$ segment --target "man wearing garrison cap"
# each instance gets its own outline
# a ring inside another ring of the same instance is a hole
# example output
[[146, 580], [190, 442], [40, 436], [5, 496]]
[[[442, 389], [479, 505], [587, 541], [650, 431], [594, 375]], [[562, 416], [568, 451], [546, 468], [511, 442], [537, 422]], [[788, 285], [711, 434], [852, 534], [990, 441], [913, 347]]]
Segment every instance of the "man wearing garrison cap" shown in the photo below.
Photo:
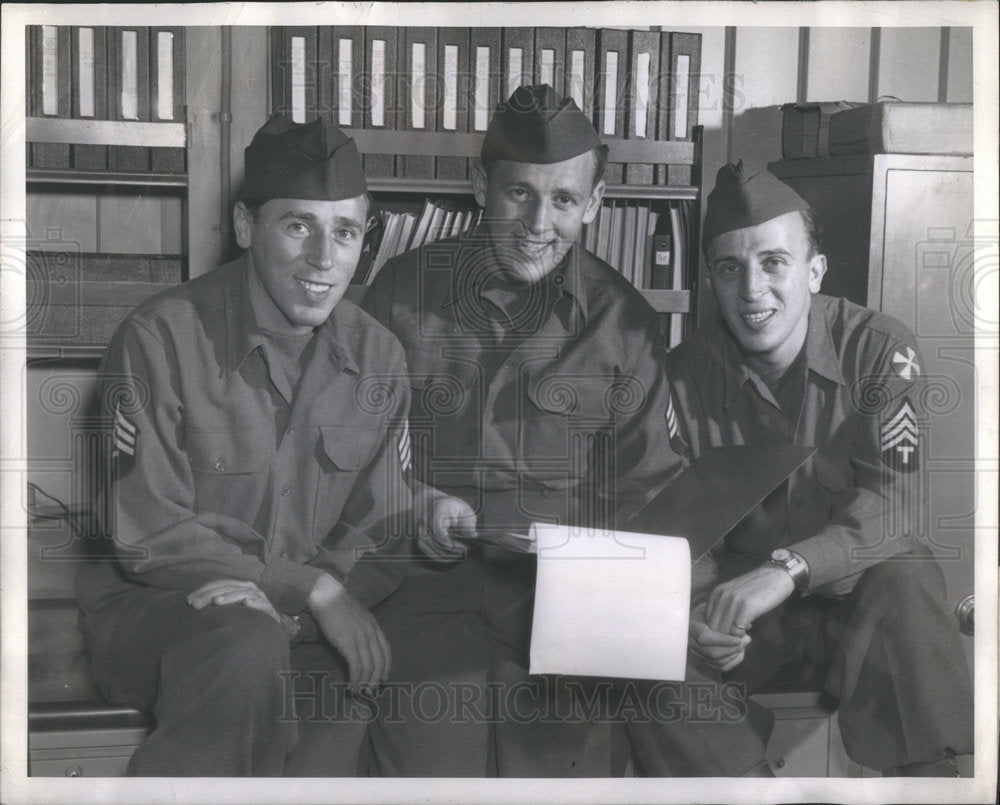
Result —
[[[599, 212], [607, 151], [591, 123], [570, 99], [560, 99], [549, 86], [524, 86], [494, 111], [471, 179], [485, 222], [472, 233], [427, 245], [386, 263], [362, 305], [399, 337], [406, 352], [413, 396], [411, 413], [419, 545], [426, 557], [412, 566], [400, 590], [376, 612], [392, 643], [398, 699], [379, 709], [386, 716], [371, 726], [371, 763], [377, 773], [407, 776], [605, 776], [621, 772], [628, 752], [612, 752], [609, 724], [592, 724], [555, 680], [527, 676], [536, 558], [495, 547], [489, 539], [525, 533], [533, 520], [601, 527], [631, 513], [682, 467], [667, 420], [671, 390], [662, 366], [665, 350], [654, 311], [620, 274], [580, 247], [579, 232]], [[435, 717], [434, 692], [440, 690], [448, 717]]]
[[[927, 393], [921, 360], [913, 334], [897, 320], [850, 302], [818, 294], [826, 268], [815, 215], [801, 197], [769, 172], [739, 164], [723, 166], [708, 200], [702, 243], [721, 319], [698, 332], [669, 354], [668, 365], [688, 443], [695, 455], [712, 446], [778, 442], [817, 447], [816, 455], [730, 532], [708, 561], [696, 565], [690, 649], [702, 664], [753, 691], [789, 664], [819, 672], [825, 688], [839, 703], [839, 726], [849, 757], [887, 775], [938, 775], [951, 773], [950, 758], [972, 752], [972, 703], [969, 674], [953, 617], [948, 611], [941, 571], [922, 539], [919, 492], [925, 433], [934, 420], [922, 406]], [[756, 746], [761, 762], [769, 728], [755, 735], [749, 719], [733, 725], [730, 739], [715, 745], [719, 754], [734, 746]], [[687, 759], [693, 774], [713, 766], [696, 752]], [[750, 714], [760, 707], [747, 699]]]
[[234, 209], [234, 226], [242, 257], [141, 303], [114, 334], [101, 368], [102, 402], [114, 448], [109, 530], [116, 556], [88, 567], [78, 580], [94, 678], [108, 700], [141, 706], [155, 715], [155, 728], [130, 760], [130, 774], [161, 776], [354, 774], [365, 723], [344, 716], [345, 689], [378, 685], [389, 671], [390, 649], [369, 608], [394, 590], [402, 575], [397, 520], [412, 502], [402, 476], [409, 449], [405, 426], [409, 395], [402, 350], [394, 336], [342, 297], [358, 262], [368, 218], [367, 190], [354, 142], [321, 121], [300, 126], [276, 115], [259, 130], [245, 153], [244, 196]]

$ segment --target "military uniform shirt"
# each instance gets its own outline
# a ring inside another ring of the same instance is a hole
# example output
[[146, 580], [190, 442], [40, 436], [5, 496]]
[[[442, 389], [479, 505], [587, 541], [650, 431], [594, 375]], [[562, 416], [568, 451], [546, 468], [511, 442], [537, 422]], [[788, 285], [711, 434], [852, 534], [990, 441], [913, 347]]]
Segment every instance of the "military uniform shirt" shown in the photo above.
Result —
[[324, 571], [340, 581], [367, 607], [382, 599], [397, 586], [406, 568], [392, 556], [408, 551], [397, 534], [398, 516], [409, 509], [410, 499], [400, 466], [409, 396], [403, 353], [394, 337], [348, 301], [341, 301], [314, 335], [290, 407], [275, 390], [282, 368], [268, 365], [264, 337], [256, 323], [248, 287], [249, 261], [243, 258], [141, 303], [113, 336], [101, 368], [103, 404], [114, 425], [117, 472], [112, 501], [114, 542], [121, 572], [108, 563], [82, 576], [78, 591], [85, 606], [99, 605], [102, 598], [134, 583], [187, 592], [220, 577], [255, 581], [278, 610], [292, 614], [302, 611], [317, 579]]
[[[410, 421], [416, 473], [425, 482], [468, 501], [477, 512], [480, 529], [521, 529], [532, 520], [602, 526], [633, 511], [683, 466], [672, 444], [668, 420], [670, 386], [663, 368], [665, 351], [654, 312], [627, 280], [576, 244], [561, 264], [543, 280], [510, 294], [496, 287], [497, 268], [482, 230], [425, 246], [389, 261], [374, 281], [362, 305], [400, 338], [407, 356], [413, 399]], [[496, 335], [498, 315], [506, 324], [502, 340]]]
[[702, 329], [669, 354], [668, 366], [684, 426], [684, 434], [695, 456], [708, 447], [780, 442], [818, 447], [816, 455], [729, 533], [721, 555], [724, 575], [732, 578], [762, 564], [776, 547], [788, 547], [803, 556], [810, 566], [810, 591], [848, 592], [859, 573], [886, 558], [911, 550], [923, 527], [918, 515], [921, 427], [926, 425], [923, 406], [925, 385], [914, 337], [899, 321], [847, 301], [814, 294], [803, 352], [781, 382], [803, 384], [788, 398], [801, 400], [797, 417], [788, 418], [765, 383], [743, 361], [737, 344], [721, 321]]

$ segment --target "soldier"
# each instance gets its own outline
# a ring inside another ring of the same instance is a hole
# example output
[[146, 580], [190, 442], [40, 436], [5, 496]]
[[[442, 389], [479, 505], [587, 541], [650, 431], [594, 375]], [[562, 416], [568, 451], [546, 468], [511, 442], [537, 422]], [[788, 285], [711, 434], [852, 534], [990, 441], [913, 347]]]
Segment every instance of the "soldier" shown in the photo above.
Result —
[[668, 371], [677, 396], [685, 437], [695, 455], [712, 446], [783, 442], [819, 448], [814, 458], [742, 521], [709, 560], [696, 569], [700, 589], [693, 593], [690, 649], [707, 665], [753, 691], [790, 662], [809, 660], [825, 669], [825, 689], [839, 701], [839, 724], [849, 757], [887, 775], [936, 775], [953, 773], [952, 756], [972, 752], [972, 700], [969, 676], [955, 624], [947, 609], [942, 573], [930, 551], [918, 542], [915, 485], [921, 463], [924, 379], [915, 338], [900, 322], [870, 309], [818, 294], [826, 266], [815, 216], [803, 199], [769, 172], [749, 169], [740, 164], [723, 166], [708, 201], [703, 237], [709, 281], [722, 315], [669, 354]]
[[[662, 367], [665, 350], [655, 313], [624, 277], [581, 247], [577, 237], [599, 212], [607, 151], [593, 126], [570, 99], [560, 99], [549, 86], [521, 87], [495, 111], [483, 141], [481, 163], [471, 175], [477, 203], [486, 210], [484, 224], [471, 234], [425, 246], [390, 261], [376, 278], [362, 305], [399, 337], [406, 352], [414, 398], [411, 419], [415, 475], [425, 484], [415, 494], [420, 546], [428, 558], [414, 565], [401, 589], [377, 611], [394, 645], [394, 680], [409, 687], [414, 707], [405, 718], [384, 718], [372, 725], [372, 764], [378, 773], [407, 776], [582, 776], [620, 773], [626, 756], [613, 753], [608, 727], [582, 718], [544, 717], [563, 705], [568, 694], [527, 675], [536, 558], [499, 549], [475, 538], [524, 531], [533, 520], [601, 527], [633, 511], [684, 466], [670, 444], [676, 433], [667, 422], [670, 388]], [[435, 719], [418, 708], [421, 685], [440, 685], [466, 712]], [[463, 536], [467, 549], [451, 539]]]
[[[95, 682], [108, 699], [150, 709], [157, 725], [130, 761], [130, 774], [155, 776], [353, 774], [365, 723], [334, 720], [331, 699], [350, 688], [377, 685], [389, 673], [391, 649], [369, 609], [394, 589], [402, 576], [396, 517], [411, 506], [402, 475], [409, 390], [404, 381], [392, 381], [382, 397], [365, 389], [374, 376], [404, 378], [403, 354], [395, 337], [342, 297], [358, 262], [368, 219], [368, 191], [354, 141], [320, 121], [302, 126], [276, 115], [261, 128], [246, 151], [243, 199], [234, 208], [234, 225], [242, 257], [140, 304], [114, 334], [100, 370], [103, 405], [113, 427], [116, 468], [112, 491], [116, 519], [110, 526], [117, 558], [85, 568], [78, 583]], [[295, 671], [314, 671], [305, 684], [325, 687], [306, 706], [313, 723], [297, 725], [290, 704]]]

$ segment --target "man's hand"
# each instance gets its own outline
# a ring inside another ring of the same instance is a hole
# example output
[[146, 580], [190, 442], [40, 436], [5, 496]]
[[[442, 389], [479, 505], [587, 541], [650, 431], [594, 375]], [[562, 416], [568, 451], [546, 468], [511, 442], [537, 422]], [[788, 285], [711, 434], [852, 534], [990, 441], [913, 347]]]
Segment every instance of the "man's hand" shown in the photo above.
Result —
[[362, 687], [373, 687], [387, 679], [391, 662], [390, 647], [375, 619], [348, 591], [345, 587], [328, 574], [324, 574], [317, 581], [308, 597], [308, 607], [323, 634], [345, 659], [349, 669], [349, 685], [352, 690]]
[[692, 653], [710, 667], [722, 672], [730, 671], [744, 661], [746, 647], [752, 640], [747, 634], [733, 635], [717, 632], [710, 628], [706, 622], [705, 615], [706, 604], [702, 603], [692, 610], [689, 622], [689, 646]]
[[210, 605], [219, 605], [240, 604], [265, 613], [284, 626], [281, 616], [273, 606], [267, 597], [254, 582], [234, 579], [220, 579], [207, 583], [187, 596], [187, 601], [195, 610], [200, 610]]
[[452, 534], [474, 538], [476, 533], [476, 516], [471, 506], [461, 498], [445, 495], [432, 488], [428, 487], [415, 496], [414, 507], [417, 519], [417, 545], [426, 556], [442, 561], [454, 561], [463, 557], [465, 550], [463, 546], [455, 544]]
[[764, 566], [715, 587], [709, 596], [706, 611], [706, 622], [709, 628], [718, 633], [738, 635], [745, 633], [756, 618], [772, 610], [793, 594], [795, 587], [791, 574], [779, 566]]

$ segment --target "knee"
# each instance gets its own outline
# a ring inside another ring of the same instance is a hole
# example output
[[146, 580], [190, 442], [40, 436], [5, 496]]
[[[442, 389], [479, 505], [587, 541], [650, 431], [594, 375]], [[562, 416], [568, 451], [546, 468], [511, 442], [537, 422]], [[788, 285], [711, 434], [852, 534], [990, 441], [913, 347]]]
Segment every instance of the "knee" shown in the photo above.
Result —
[[866, 571], [863, 575], [855, 591], [856, 606], [873, 613], [880, 613], [880, 620], [897, 624], [912, 622], [928, 626], [943, 619], [948, 620], [948, 608], [942, 571], [934, 558], [921, 556], [917, 558], [901, 557], [888, 560]]

